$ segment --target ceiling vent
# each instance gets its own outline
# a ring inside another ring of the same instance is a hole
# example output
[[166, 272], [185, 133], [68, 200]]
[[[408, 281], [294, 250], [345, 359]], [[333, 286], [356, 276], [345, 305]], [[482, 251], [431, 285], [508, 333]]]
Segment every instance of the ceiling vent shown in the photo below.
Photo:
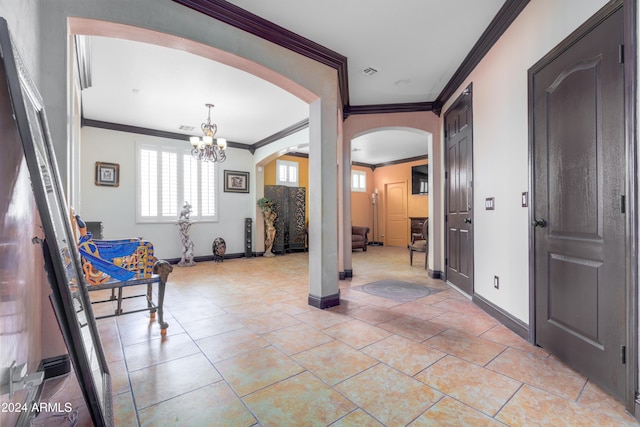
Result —
[[370, 66], [362, 70], [362, 74], [366, 75], [367, 76], [372, 76], [377, 73], [378, 73], [379, 70], [376, 68], [372, 66]]
[[182, 131], [189, 131], [189, 132], [194, 130], [195, 128], [192, 126], [184, 125], [180, 125], [179, 129]]

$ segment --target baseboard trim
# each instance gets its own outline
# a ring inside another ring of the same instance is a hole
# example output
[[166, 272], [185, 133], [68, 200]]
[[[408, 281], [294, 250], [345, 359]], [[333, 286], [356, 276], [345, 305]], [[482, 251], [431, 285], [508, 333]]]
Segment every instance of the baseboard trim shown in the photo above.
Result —
[[308, 299], [308, 304], [312, 306], [320, 309], [324, 309], [336, 306], [340, 304], [340, 292], [332, 295], [321, 297], [316, 296], [309, 294]]
[[443, 277], [442, 271], [438, 270], [433, 270], [429, 268], [427, 272], [427, 273], [430, 278], [437, 279], [442, 279]]
[[529, 327], [523, 322], [502, 309], [496, 306], [484, 298], [476, 294], [473, 294], [472, 299], [473, 303], [495, 318], [501, 323], [509, 329], [527, 341], [530, 342], [529, 331]]
[[[249, 258], [251, 257], [246, 257], [244, 252], [240, 253], [234, 253], [230, 254], [228, 253], [223, 256], [223, 261], [227, 259]], [[195, 262], [199, 262], [214, 261], [214, 255], [205, 255], [203, 256], [195, 256], [194, 259]], [[169, 258], [171, 259], [164, 259], [171, 264], [175, 265], [180, 262], [181, 258]], [[263, 252], [254, 252], [252, 257], [262, 256]]]
[[345, 274], [346, 278], [352, 278], [353, 276], [353, 270], [351, 269], [345, 269]]

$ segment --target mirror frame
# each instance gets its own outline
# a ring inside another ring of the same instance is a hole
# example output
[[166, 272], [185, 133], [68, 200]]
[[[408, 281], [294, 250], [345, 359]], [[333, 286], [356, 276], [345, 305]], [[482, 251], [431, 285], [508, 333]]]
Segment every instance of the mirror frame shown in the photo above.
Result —
[[69, 216], [42, 100], [24, 65], [12, 40], [6, 20], [0, 17], [0, 54], [6, 77], [7, 90], [10, 95], [14, 118], [20, 136], [45, 239], [41, 242], [47, 275], [52, 292], [50, 298], [74, 368], [77, 379], [93, 422], [96, 427], [113, 426], [113, 416], [111, 390], [111, 378], [94, 317]]

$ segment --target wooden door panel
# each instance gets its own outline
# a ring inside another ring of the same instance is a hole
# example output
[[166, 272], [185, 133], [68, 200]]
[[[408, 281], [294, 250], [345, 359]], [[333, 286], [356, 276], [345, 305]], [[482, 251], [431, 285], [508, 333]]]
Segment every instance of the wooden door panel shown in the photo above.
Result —
[[578, 338], [593, 345], [602, 346], [601, 338], [598, 328], [597, 316], [592, 315], [598, 312], [598, 297], [602, 262], [556, 254], [550, 254], [549, 267], [548, 293], [550, 302], [547, 309], [547, 318], [549, 322]]
[[388, 184], [386, 189], [387, 197], [387, 205], [386, 209], [387, 215], [387, 223], [385, 243], [388, 246], [407, 246], [408, 240], [408, 232], [407, 217], [406, 182]]
[[460, 199], [458, 194], [459, 190], [458, 152], [458, 145], [456, 144], [448, 148], [447, 158], [449, 179], [447, 180], [448, 196], [448, 205], [447, 212], [450, 214], [456, 214], [459, 210], [459, 201]]
[[458, 249], [459, 259], [458, 272], [462, 275], [466, 277], [470, 277], [472, 272], [472, 265], [470, 261], [473, 255], [472, 252], [473, 248], [471, 242], [471, 233], [465, 229], [461, 229], [458, 234]]
[[459, 145], [459, 169], [458, 186], [459, 188], [458, 213], [462, 213], [466, 214], [470, 212], [472, 208], [472, 195], [471, 180], [472, 162], [470, 137], [465, 137], [460, 140]]
[[459, 249], [459, 234], [457, 229], [451, 228], [449, 229], [448, 244], [448, 268], [458, 271], [459, 267], [458, 259]]
[[626, 345], [625, 294], [626, 273], [625, 268], [625, 216], [623, 206], [625, 182], [623, 63], [619, 61], [619, 47], [623, 38], [623, 11], [619, 9], [550, 59], [544, 59], [530, 71], [534, 184], [534, 218], [546, 220], [546, 226], [536, 227], [533, 234], [536, 343], [584, 374], [610, 392], [622, 397], [625, 391], [625, 370], [620, 351]]
[[404, 202], [404, 195], [400, 186], [396, 185], [390, 185], [388, 189], [388, 202], [389, 204], [388, 209], [389, 215], [393, 215], [402, 217], [405, 213]]
[[[600, 80], [598, 76], [600, 58], [564, 69], [546, 92], [547, 116], [548, 130], [549, 176], [554, 178], [550, 182], [549, 190], [551, 235], [555, 237], [601, 239], [602, 213], [601, 195], [603, 186], [602, 163], [602, 145], [598, 134], [601, 124]], [[581, 123], [578, 127], [567, 126], [566, 123]]]
[[469, 294], [473, 294], [473, 228], [472, 224], [473, 196], [473, 176], [471, 91], [469, 87], [445, 115], [446, 141], [446, 210], [445, 220], [447, 229], [446, 240], [446, 280]]

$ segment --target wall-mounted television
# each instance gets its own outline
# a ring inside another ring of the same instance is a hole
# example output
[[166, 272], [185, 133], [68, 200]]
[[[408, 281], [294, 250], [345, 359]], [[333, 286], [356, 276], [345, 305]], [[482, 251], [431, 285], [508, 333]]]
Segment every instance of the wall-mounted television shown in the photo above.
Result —
[[424, 194], [428, 194], [428, 163], [423, 165], [417, 165], [412, 167], [412, 174], [411, 172], [412, 180], [412, 194], [415, 195]]

